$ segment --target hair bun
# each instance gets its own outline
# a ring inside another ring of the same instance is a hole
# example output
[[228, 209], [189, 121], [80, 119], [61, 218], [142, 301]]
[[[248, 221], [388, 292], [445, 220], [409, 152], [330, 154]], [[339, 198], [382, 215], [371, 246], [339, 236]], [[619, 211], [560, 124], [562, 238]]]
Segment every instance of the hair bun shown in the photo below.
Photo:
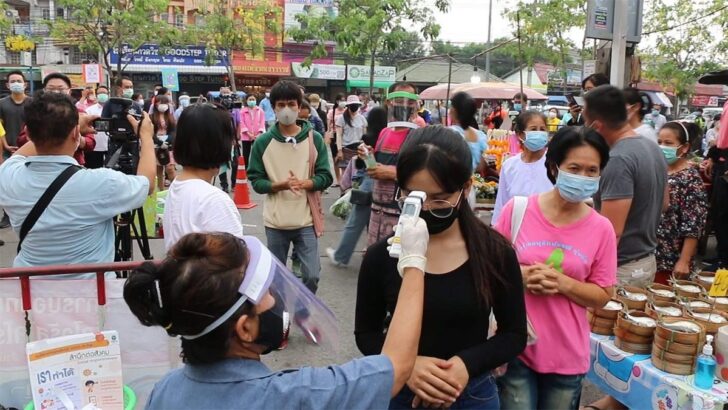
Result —
[[162, 308], [161, 297], [161, 293], [159, 290], [159, 282], [162, 268], [151, 262], [145, 262], [140, 266], [131, 272], [124, 285], [123, 296], [133, 314], [146, 326], [160, 325], [166, 323], [166, 314]]

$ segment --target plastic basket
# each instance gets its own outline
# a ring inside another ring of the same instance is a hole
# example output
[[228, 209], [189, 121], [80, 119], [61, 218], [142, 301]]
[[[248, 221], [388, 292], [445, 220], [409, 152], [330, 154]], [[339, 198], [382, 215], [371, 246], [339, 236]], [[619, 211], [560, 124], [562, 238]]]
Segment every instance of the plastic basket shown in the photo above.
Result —
[[[136, 406], [137, 398], [135, 393], [129, 386], [123, 385], [123, 394], [124, 410], [134, 410]], [[24, 408], [24, 410], [35, 410], [34, 404], [31, 400]]]

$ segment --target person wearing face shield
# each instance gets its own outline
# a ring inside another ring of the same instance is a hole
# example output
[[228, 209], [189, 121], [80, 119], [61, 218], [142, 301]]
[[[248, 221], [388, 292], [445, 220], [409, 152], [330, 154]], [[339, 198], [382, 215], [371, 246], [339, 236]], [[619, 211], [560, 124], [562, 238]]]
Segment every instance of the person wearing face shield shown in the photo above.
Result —
[[290, 332], [300, 332], [313, 343], [332, 347], [337, 345], [338, 325], [332, 311], [295, 278], [288, 270], [257, 238], [248, 236], [241, 239], [226, 233], [193, 233], [180, 238], [159, 266], [149, 261], [131, 273], [124, 286], [124, 298], [130, 309], [143, 325], [163, 327], [170, 336], [181, 336], [183, 367], [172, 371], [156, 384], [145, 407], [153, 409], [302, 408], [385, 409], [391, 397], [400, 391], [413, 367], [421, 330], [427, 245], [427, 225], [420, 219], [410, 219], [404, 224], [401, 244], [403, 256], [398, 265], [400, 276], [399, 301], [391, 319], [392, 329], [388, 332], [380, 354], [322, 368], [307, 367], [283, 371], [273, 371], [261, 362], [261, 356], [286, 346]]
[[377, 163], [376, 167], [367, 169], [368, 176], [374, 180], [371, 197], [371, 213], [368, 231], [367, 245], [369, 246], [390, 235], [399, 218], [400, 210], [395, 197], [397, 175], [395, 170], [400, 149], [411, 131], [420, 127], [413, 122], [415, 118], [421, 119], [417, 114], [419, 97], [416, 88], [408, 83], [397, 83], [392, 86], [387, 96], [387, 127], [380, 134], [374, 146], [363, 144], [358, 147], [358, 156], [362, 159], [366, 159], [372, 152]]
[[303, 100], [303, 95], [298, 85], [289, 81], [280, 81], [271, 90], [270, 99], [276, 111], [277, 123], [253, 142], [248, 169], [248, 176], [253, 188], [257, 193], [265, 195], [263, 216], [268, 246], [279, 260], [286, 261], [292, 243], [294, 255], [301, 264], [302, 281], [314, 294], [317, 290], [320, 273], [319, 239], [323, 234], [323, 215], [321, 205], [321, 192], [331, 185], [333, 179], [329, 167], [328, 150], [321, 135], [313, 130], [309, 121], [297, 119]]
[[578, 409], [581, 392], [581, 383], [590, 366], [589, 329], [586, 312], [587, 308], [602, 308], [613, 295], [616, 282], [616, 237], [610, 221], [585, 203], [598, 191], [601, 172], [610, 160], [608, 146], [600, 135], [589, 129], [567, 127], [558, 131], [547, 146], [545, 167], [554, 188], [544, 193], [513, 198], [505, 207], [495, 225], [496, 229], [513, 243], [521, 268], [527, 314], [538, 340], [514, 360], [510, 362], [505, 375], [498, 379], [502, 409]]
[[178, 98], [179, 106], [174, 112], [174, 117], [177, 122], [182, 112], [185, 108], [189, 107], [191, 100], [189, 95], [185, 92], [183, 92]]
[[[513, 248], [503, 237], [478, 219], [467, 201], [473, 172], [471, 153], [466, 141], [453, 130], [440, 126], [415, 129], [407, 137], [400, 151], [396, 167], [398, 186], [396, 197], [399, 205], [414, 191], [424, 192], [427, 196], [419, 214], [429, 233], [426, 270], [423, 328], [414, 368], [405, 387], [390, 403], [389, 409], [434, 408], [461, 408], [498, 409], [498, 395], [492, 370], [514, 359], [526, 347], [527, 331], [521, 271]], [[402, 302], [394, 296], [401, 290], [396, 258], [390, 257], [386, 241], [382, 240], [368, 248], [360, 269], [357, 289], [355, 333], [358, 348], [365, 355], [379, 354], [385, 345], [385, 336], [396, 330], [396, 325], [387, 321], [388, 315]], [[488, 340], [489, 318], [492, 310], [497, 321], [497, 333]]]

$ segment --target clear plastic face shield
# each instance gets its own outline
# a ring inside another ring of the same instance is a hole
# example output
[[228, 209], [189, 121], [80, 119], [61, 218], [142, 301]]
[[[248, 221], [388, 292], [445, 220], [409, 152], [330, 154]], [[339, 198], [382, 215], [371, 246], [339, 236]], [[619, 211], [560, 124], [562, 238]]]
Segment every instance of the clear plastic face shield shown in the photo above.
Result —
[[275, 300], [275, 306], [259, 314], [260, 320], [260, 336], [255, 342], [270, 347], [268, 351], [284, 347], [287, 342], [289, 323], [293, 322], [305, 337], [313, 343], [334, 348], [338, 347], [338, 324], [335, 316], [329, 308], [309, 290], [254, 236], [243, 236], [249, 253], [249, 260], [244, 279], [238, 290], [241, 296], [231, 308], [197, 335], [181, 336], [189, 340], [198, 338], [212, 331], [226, 321], [247, 301], [257, 306], [270, 294]]
[[418, 110], [419, 95], [402, 91], [395, 91], [387, 95], [387, 100], [388, 128], [396, 128], [403, 127], [416, 129], [417, 125], [413, 121], [413, 117]]

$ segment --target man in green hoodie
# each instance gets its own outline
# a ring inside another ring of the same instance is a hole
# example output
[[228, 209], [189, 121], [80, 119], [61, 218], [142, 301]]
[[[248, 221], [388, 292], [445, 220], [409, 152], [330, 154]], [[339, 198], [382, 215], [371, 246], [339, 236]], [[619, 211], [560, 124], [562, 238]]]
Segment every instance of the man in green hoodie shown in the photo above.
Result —
[[248, 176], [254, 190], [260, 194], [266, 194], [264, 206], [264, 221], [268, 248], [282, 262], [286, 263], [290, 244], [301, 263], [302, 282], [313, 292], [317, 290], [320, 272], [320, 262], [317, 239], [323, 234], [323, 215], [321, 211], [320, 193], [333, 183], [328, 160], [328, 150], [321, 135], [314, 131], [308, 121], [298, 119], [298, 113], [303, 101], [303, 95], [299, 86], [295, 83], [281, 80], [272, 88], [269, 99], [276, 115], [276, 124], [255, 140], [251, 151]]

